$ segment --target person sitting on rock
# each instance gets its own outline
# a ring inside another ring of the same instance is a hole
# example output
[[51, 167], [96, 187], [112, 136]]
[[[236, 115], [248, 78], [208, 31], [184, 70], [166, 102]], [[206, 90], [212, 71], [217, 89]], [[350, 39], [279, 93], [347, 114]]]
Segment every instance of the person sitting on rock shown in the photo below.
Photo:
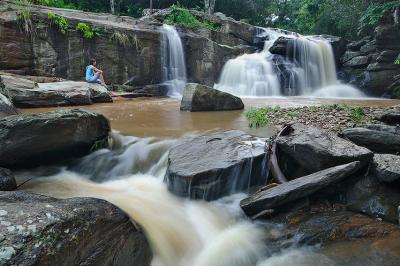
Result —
[[103, 71], [97, 68], [96, 67], [96, 59], [92, 58], [91, 60], [90, 58], [90, 63], [86, 68], [86, 81], [89, 83], [98, 83], [104, 85], [105, 85], [105, 83], [103, 75]]

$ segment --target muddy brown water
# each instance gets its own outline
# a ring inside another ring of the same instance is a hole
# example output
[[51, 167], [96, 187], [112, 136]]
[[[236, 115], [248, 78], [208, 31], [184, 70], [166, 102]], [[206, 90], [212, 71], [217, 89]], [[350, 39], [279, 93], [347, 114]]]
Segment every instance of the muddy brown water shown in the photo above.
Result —
[[[78, 107], [85, 109], [103, 114], [110, 120], [112, 128], [124, 135], [131, 135], [139, 137], [146, 137], [150, 136], [161, 137], [179, 137], [186, 134], [196, 134], [208, 131], [236, 129], [246, 131], [251, 134], [265, 137], [270, 136], [278, 129], [274, 128], [250, 129], [243, 111], [209, 112], [200, 112], [192, 113], [179, 111], [180, 99], [174, 98], [140, 98], [142, 99], [122, 100], [117, 100], [113, 103], [100, 104]], [[293, 97], [291, 98], [247, 98], [243, 99], [246, 109], [253, 107], [278, 106], [285, 107], [297, 107], [328, 104], [345, 104], [353, 106], [387, 107], [389, 106], [400, 105], [400, 100], [366, 99], [353, 100], [343, 99], [317, 99]], [[57, 108], [38, 108], [36, 109], [25, 109], [19, 110], [23, 113], [36, 113], [54, 110]], [[71, 109], [76, 107], [64, 107]]]

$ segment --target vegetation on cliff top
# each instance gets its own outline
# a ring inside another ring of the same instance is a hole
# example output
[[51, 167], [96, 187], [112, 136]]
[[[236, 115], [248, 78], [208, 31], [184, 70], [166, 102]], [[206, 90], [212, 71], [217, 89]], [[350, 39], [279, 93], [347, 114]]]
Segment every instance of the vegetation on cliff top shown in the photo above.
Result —
[[165, 18], [164, 23], [168, 24], [177, 25], [188, 28], [205, 28], [210, 30], [217, 31], [221, 28], [220, 27], [219, 25], [208, 20], [204, 20], [200, 18], [195, 17], [190, 11], [190, 10], [184, 8], [178, 5], [173, 5], [172, 7], [171, 5], [172, 13]]

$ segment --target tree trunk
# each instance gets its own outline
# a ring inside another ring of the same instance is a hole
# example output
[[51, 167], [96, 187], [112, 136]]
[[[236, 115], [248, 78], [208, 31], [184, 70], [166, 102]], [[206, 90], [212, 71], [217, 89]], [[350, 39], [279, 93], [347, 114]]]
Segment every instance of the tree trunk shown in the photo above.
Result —
[[115, 0], [110, 0], [110, 5], [111, 13], [114, 14], [115, 14]]

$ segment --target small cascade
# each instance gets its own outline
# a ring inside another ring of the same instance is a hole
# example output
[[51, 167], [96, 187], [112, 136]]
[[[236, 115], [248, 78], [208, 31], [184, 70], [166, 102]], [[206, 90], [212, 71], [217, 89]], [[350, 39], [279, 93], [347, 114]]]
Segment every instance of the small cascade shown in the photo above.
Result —
[[[264, 49], [260, 52], [252, 54], [245, 54], [228, 61], [224, 67], [221, 75], [219, 83], [215, 85], [216, 89], [240, 96], [311, 96], [318, 97], [322, 95], [325, 97], [360, 97], [361, 93], [356, 89], [342, 84], [337, 80], [336, 68], [333, 50], [329, 42], [321, 37], [307, 36], [300, 36], [292, 33], [269, 29], [264, 29], [264, 31], [258, 30], [258, 39], [266, 39]], [[271, 47], [280, 36], [282, 36], [287, 39], [286, 50], [286, 56], [273, 54], [269, 51]], [[333, 87], [340, 88], [339, 91], [329, 95]], [[331, 88], [315, 95], [313, 94], [318, 91], [326, 87]]]
[[167, 85], [169, 90], [168, 95], [171, 96], [181, 96], [184, 88], [186, 84], [186, 68], [183, 47], [180, 37], [174, 26], [164, 25], [163, 24], [161, 32], [162, 32], [161, 39], [161, 68], [163, 83]]

